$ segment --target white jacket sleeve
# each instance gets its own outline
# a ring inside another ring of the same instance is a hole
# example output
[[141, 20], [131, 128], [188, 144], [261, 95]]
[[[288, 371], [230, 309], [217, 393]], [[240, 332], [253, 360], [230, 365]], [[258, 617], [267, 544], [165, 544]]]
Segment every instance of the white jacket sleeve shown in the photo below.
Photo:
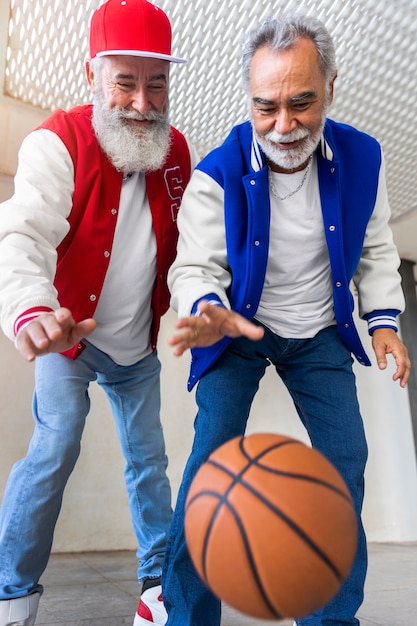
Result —
[[231, 281], [227, 257], [224, 218], [224, 190], [210, 177], [199, 170], [195, 170], [184, 193], [178, 217], [179, 236], [176, 259], [168, 274], [168, 285], [171, 292], [171, 305], [178, 313], [179, 317], [189, 316], [194, 303], [201, 298], [211, 293], [216, 294], [227, 308], [231, 308], [226, 293]]
[[18, 166], [15, 181], [15, 191], [13, 197], [0, 204], [0, 321], [3, 331], [10, 339], [14, 340], [14, 322], [19, 315], [30, 308], [43, 307], [54, 309], [59, 307], [56, 290], [53, 285], [56, 267], [56, 249], [69, 230], [68, 216], [71, 210], [74, 185], [74, 170], [71, 158], [63, 142], [52, 131], [42, 129], [31, 132], [24, 140], [19, 152]]
[[376, 310], [397, 309], [402, 312], [405, 306], [403, 292], [401, 286], [401, 276], [398, 271], [400, 260], [389, 223], [391, 213], [389, 204], [385, 174], [385, 163], [382, 159], [377, 196], [374, 210], [367, 228], [361, 258], [353, 280], [358, 292], [359, 315], [362, 317]]

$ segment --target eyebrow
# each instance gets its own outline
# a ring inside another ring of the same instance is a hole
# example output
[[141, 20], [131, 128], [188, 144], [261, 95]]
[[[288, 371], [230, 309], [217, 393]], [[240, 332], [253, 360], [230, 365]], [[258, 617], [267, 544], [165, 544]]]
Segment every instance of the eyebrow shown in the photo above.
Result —
[[271, 105], [276, 103], [273, 101], [258, 97], [255, 97], [251, 99], [254, 104], [267, 105]]
[[[114, 77], [114, 81], [123, 80], [136, 80], [137, 77], [133, 74], [129, 74], [117, 73]], [[157, 74], [159, 75], [154, 75], [149, 77], [148, 80], [151, 81], [162, 80], [166, 83], [167, 78], [165, 74]]]
[[[306, 100], [309, 98], [316, 98], [318, 94], [314, 91], [304, 91], [291, 98], [290, 97], [290, 102], [297, 102], [300, 100]], [[255, 104], [275, 104], [275, 100], [268, 100], [265, 98], [254, 97], [252, 100]]]
[[292, 102], [295, 102], [311, 98], [316, 98], [317, 96], [316, 92], [314, 91], [307, 91], [297, 95], [292, 98], [291, 99]]
[[[317, 93], [314, 91], [305, 91], [290, 98], [288, 102], [291, 104], [296, 104], [299, 102], [304, 102], [304, 100], [313, 100], [317, 99]], [[256, 98], [252, 98], [252, 104], [260, 106], [276, 106], [277, 104], [276, 100], [268, 100], [265, 98], [254, 97]]]

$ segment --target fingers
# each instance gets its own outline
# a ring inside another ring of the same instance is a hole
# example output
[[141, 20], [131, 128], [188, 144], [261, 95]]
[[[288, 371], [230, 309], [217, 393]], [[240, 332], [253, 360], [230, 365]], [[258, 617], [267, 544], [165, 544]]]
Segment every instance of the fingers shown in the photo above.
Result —
[[61, 308], [55, 311], [38, 316], [26, 326], [21, 329], [16, 338], [15, 343], [16, 347], [25, 360], [32, 361], [37, 357], [52, 352], [61, 352], [70, 348], [83, 338], [87, 336], [93, 331], [96, 326], [95, 320], [90, 319], [84, 320], [76, 324], [70, 311], [64, 308]]
[[181, 356], [187, 350], [196, 347], [205, 347], [215, 343], [224, 336], [219, 334], [218, 330], [209, 324], [202, 317], [194, 317], [184, 318], [177, 321], [176, 326], [178, 330], [168, 341], [169, 345], [174, 346], [174, 356]]
[[391, 354], [395, 360], [396, 366], [396, 370], [393, 376], [394, 381], [399, 381], [402, 388], [406, 387], [409, 379], [411, 368], [411, 363], [407, 349], [393, 329], [377, 329], [373, 334], [372, 339], [372, 343], [376, 357], [377, 362], [379, 369], [384, 370], [387, 366], [387, 354]]
[[25, 360], [29, 362], [33, 361], [37, 355], [44, 354], [48, 342], [46, 341], [44, 347], [41, 342], [36, 345], [27, 334], [26, 329], [22, 329], [16, 338], [15, 342], [15, 346]]
[[16, 338], [15, 345], [23, 357], [28, 361], [33, 361], [36, 356], [48, 353], [50, 346], [56, 339], [60, 337], [62, 333], [61, 326], [54, 313], [52, 312], [40, 316], [33, 320], [26, 326], [21, 329]]
[[396, 350], [392, 352], [397, 366], [396, 371], [393, 376], [393, 381], [399, 380], [401, 388], [405, 388], [408, 382], [411, 370], [411, 362], [408, 356], [407, 349], [404, 350], [396, 351]]
[[196, 347], [206, 347], [214, 344], [226, 336], [236, 338], [234, 337], [245, 336], [253, 340], [257, 340], [261, 339], [264, 333], [263, 329], [249, 321], [242, 316], [221, 306], [211, 305], [207, 302], [200, 302], [199, 307], [200, 315], [179, 319], [176, 324], [178, 331], [169, 341], [169, 344], [175, 347], [174, 356], [180, 356], [188, 349]]
[[231, 335], [234, 336], [244, 336], [254, 341], [259, 340], [263, 337], [264, 333], [264, 329], [250, 322], [246, 319], [240, 316], [239, 315], [239, 319], [235, 320], [235, 327], [238, 332], [238, 335]]
[[90, 318], [82, 321], [74, 325], [72, 330], [72, 334], [73, 344], [80, 340], [85, 338], [89, 335], [94, 331], [96, 327], [96, 323], [94, 319]]
[[215, 327], [219, 335], [233, 337], [245, 336], [252, 340], [258, 340], [262, 338], [264, 333], [263, 328], [254, 324], [239, 314], [223, 307], [209, 304], [208, 302], [202, 301], [199, 305], [199, 310], [204, 320], [205, 318], [209, 323]]

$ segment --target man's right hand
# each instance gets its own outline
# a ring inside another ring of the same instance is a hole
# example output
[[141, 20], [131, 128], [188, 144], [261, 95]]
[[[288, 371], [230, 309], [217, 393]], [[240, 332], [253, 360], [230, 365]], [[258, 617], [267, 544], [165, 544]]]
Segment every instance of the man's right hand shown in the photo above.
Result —
[[81, 340], [90, 334], [96, 328], [96, 322], [90, 318], [76, 324], [70, 311], [64, 307], [57, 310], [43, 314], [34, 319], [20, 330], [15, 340], [15, 346], [25, 360], [32, 361], [38, 356], [53, 352], [62, 352], [68, 350]]
[[234, 337], [244, 336], [254, 341], [259, 340], [264, 336], [264, 329], [254, 324], [239, 314], [220, 306], [210, 304], [206, 301], [201, 301], [198, 306], [200, 316], [191, 316], [187, 318], [182, 318], [177, 321], [175, 326], [177, 330], [176, 334], [169, 339], [169, 344], [174, 347], [174, 356], [180, 356], [188, 349], [196, 347], [206, 347], [212, 345], [223, 338], [225, 336]]

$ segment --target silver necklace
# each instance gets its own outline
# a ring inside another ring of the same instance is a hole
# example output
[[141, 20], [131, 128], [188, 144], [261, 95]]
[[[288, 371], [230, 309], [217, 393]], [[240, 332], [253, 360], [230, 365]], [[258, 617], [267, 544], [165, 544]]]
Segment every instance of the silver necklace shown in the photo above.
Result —
[[273, 195], [277, 199], [282, 201], [287, 199], [291, 197], [297, 193], [301, 189], [305, 182], [309, 171], [312, 160], [310, 156], [307, 167], [305, 169], [303, 177], [297, 188], [296, 188], [285, 196], [280, 196], [277, 191], [273, 181], [272, 171], [269, 167], [269, 185]]

